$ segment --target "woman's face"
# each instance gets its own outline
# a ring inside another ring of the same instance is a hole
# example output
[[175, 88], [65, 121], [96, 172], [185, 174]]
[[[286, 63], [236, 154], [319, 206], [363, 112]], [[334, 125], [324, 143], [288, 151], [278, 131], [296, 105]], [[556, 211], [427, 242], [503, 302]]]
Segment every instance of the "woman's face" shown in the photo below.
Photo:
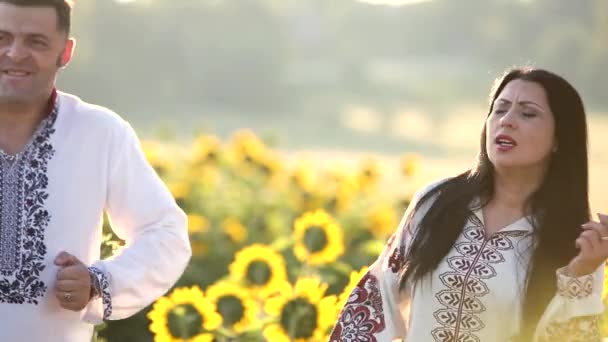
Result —
[[486, 121], [486, 150], [490, 160], [496, 169], [537, 169], [544, 170], [548, 164], [552, 153], [558, 148], [555, 139], [555, 125], [554, 116], [550, 108], [545, 90], [540, 84], [533, 82], [516, 79], [506, 85], [493, 104], [492, 111]]

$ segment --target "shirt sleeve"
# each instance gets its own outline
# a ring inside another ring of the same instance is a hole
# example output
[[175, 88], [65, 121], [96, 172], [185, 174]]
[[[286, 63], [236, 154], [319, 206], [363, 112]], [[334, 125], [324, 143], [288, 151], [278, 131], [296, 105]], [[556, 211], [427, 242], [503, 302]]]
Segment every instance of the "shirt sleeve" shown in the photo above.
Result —
[[191, 251], [187, 230], [186, 215], [177, 205], [171, 194], [145, 158], [136, 134], [128, 123], [122, 122], [122, 132], [112, 141], [108, 169], [108, 184], [106, 202], [106, 209], [112, 229], [116, 235], [125, 241], [125, 246], [119, 250], [111, 258], [95, 262], [89, 269], [99, 282], [101, 292], [83, 311], [83, 320], [95, 324], [107, 319], [112, 320], [127, 318], [141, 310], [168, 291], [180, 277], [191, 257]]
[[567, 274], [565, 267], [557, 270], [557, 293], [547, 307], [540, 320], [536, 330], [534, 341], [539, 342], [557, 341], [580, 342], [598, 342], [602, 340], [599, 328], [599, 322], [600, 316], [604, 310], [602, 299], [604, 272], [603, 265], [593, 273], [579, 277], [572, 277]]
[[426, 191], [416, 193], [409, 205], [395, 233], [391, 236], [379, 257], [371, 266], [352, 291], [346, 303], [342, 309], [332, 331], [329, 342], [350, 341], [391, 341], [402, 338], [406, 335], [409, 313], [410, 298], [408, 289], [400, 292], [399, 287], [402, 271], [406, 263], [405, 256], [415, 228], [420, 217], [429, 207], [426, 202], [410, 219], [410, 214], [419, 200]]

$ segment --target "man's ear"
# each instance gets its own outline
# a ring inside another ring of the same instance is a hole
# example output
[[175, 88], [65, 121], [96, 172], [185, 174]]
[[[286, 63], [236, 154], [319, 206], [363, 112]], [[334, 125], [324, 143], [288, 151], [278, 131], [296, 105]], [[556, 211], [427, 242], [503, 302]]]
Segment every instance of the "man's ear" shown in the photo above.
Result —
[[64, 67], [69, 63], [73, 56], [76, 45], [76, 40], [73, 38], [68, 38], [65, 45], [60, 57], [59, 56], [58, 65], [60, 67]]

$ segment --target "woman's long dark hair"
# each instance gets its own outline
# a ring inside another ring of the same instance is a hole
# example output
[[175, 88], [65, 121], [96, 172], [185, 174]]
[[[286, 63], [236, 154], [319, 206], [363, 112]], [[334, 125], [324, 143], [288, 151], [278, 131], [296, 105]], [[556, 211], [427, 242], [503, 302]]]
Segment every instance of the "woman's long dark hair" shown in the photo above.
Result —
[[[508, 71], [497, 80], [491, 94], [488, 116], [492, 113], [494, 101], [510, 81], [518, 79], [537, 83], [544, 88], [555, 122], [555, 136], [558, 148], [552, 155], [549, 167], [542, 183], [537, 191], [531, 195], [527, 202], [527, 208], [534, 217], [532, 238], [534, 247], [527, 271], [523, 302], [523, 327], [520, 333], [520, 341], [530, 341], [541, 315], [556, 291], [556, 270], [566, 265], [577, 253], [574, 242], [581, 232], [580, 225], [589, 221], [587, 141], [587, 130], [584, 106], [578, 92], [563, 78], [546, 70], [530, 68], [516, 68]], [[486, 151], [486, 128], [485, 124], [481, 135], [480, 150], [475, 167], [438, 185], [419, 200], [413, 212], [430, 197], [436, 196], [435, 201], [421, 221], [406, 256], [407, 266], [401, 278], [401, 290], [405, 289], [407, 281], [417, 282], [427, 274], [435, 270], [454, 245], [470, 214], [469, 204], [476, 198], [480, 198], [483, 207], [494, 195], [494, 169]]]

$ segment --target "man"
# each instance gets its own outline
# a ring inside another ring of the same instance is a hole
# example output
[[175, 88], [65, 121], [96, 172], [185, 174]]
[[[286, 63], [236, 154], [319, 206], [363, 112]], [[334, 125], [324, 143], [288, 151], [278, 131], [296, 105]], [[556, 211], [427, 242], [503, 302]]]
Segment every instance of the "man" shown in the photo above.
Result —
[[[106, 319], [121, 319], [131, 316], [165, 293], [181, 275], [191, 255], [184, 213], [178, 208], [170, 194], [144, 158], [136, 136], [129, 124], [107, 109], [86, 103], [74, 96], [54, 90], [57, 71], [69, 63], [76, 43], [69, 37], [71, 6], [69, 0], [0, 0], [0, 341], [80, 342], [90, 340], [94, 324]], [[114, 232], [126, 242], [126, 246], [111, 259], [99, 261], [102, 218], [104, 210], [108, 213]]]

